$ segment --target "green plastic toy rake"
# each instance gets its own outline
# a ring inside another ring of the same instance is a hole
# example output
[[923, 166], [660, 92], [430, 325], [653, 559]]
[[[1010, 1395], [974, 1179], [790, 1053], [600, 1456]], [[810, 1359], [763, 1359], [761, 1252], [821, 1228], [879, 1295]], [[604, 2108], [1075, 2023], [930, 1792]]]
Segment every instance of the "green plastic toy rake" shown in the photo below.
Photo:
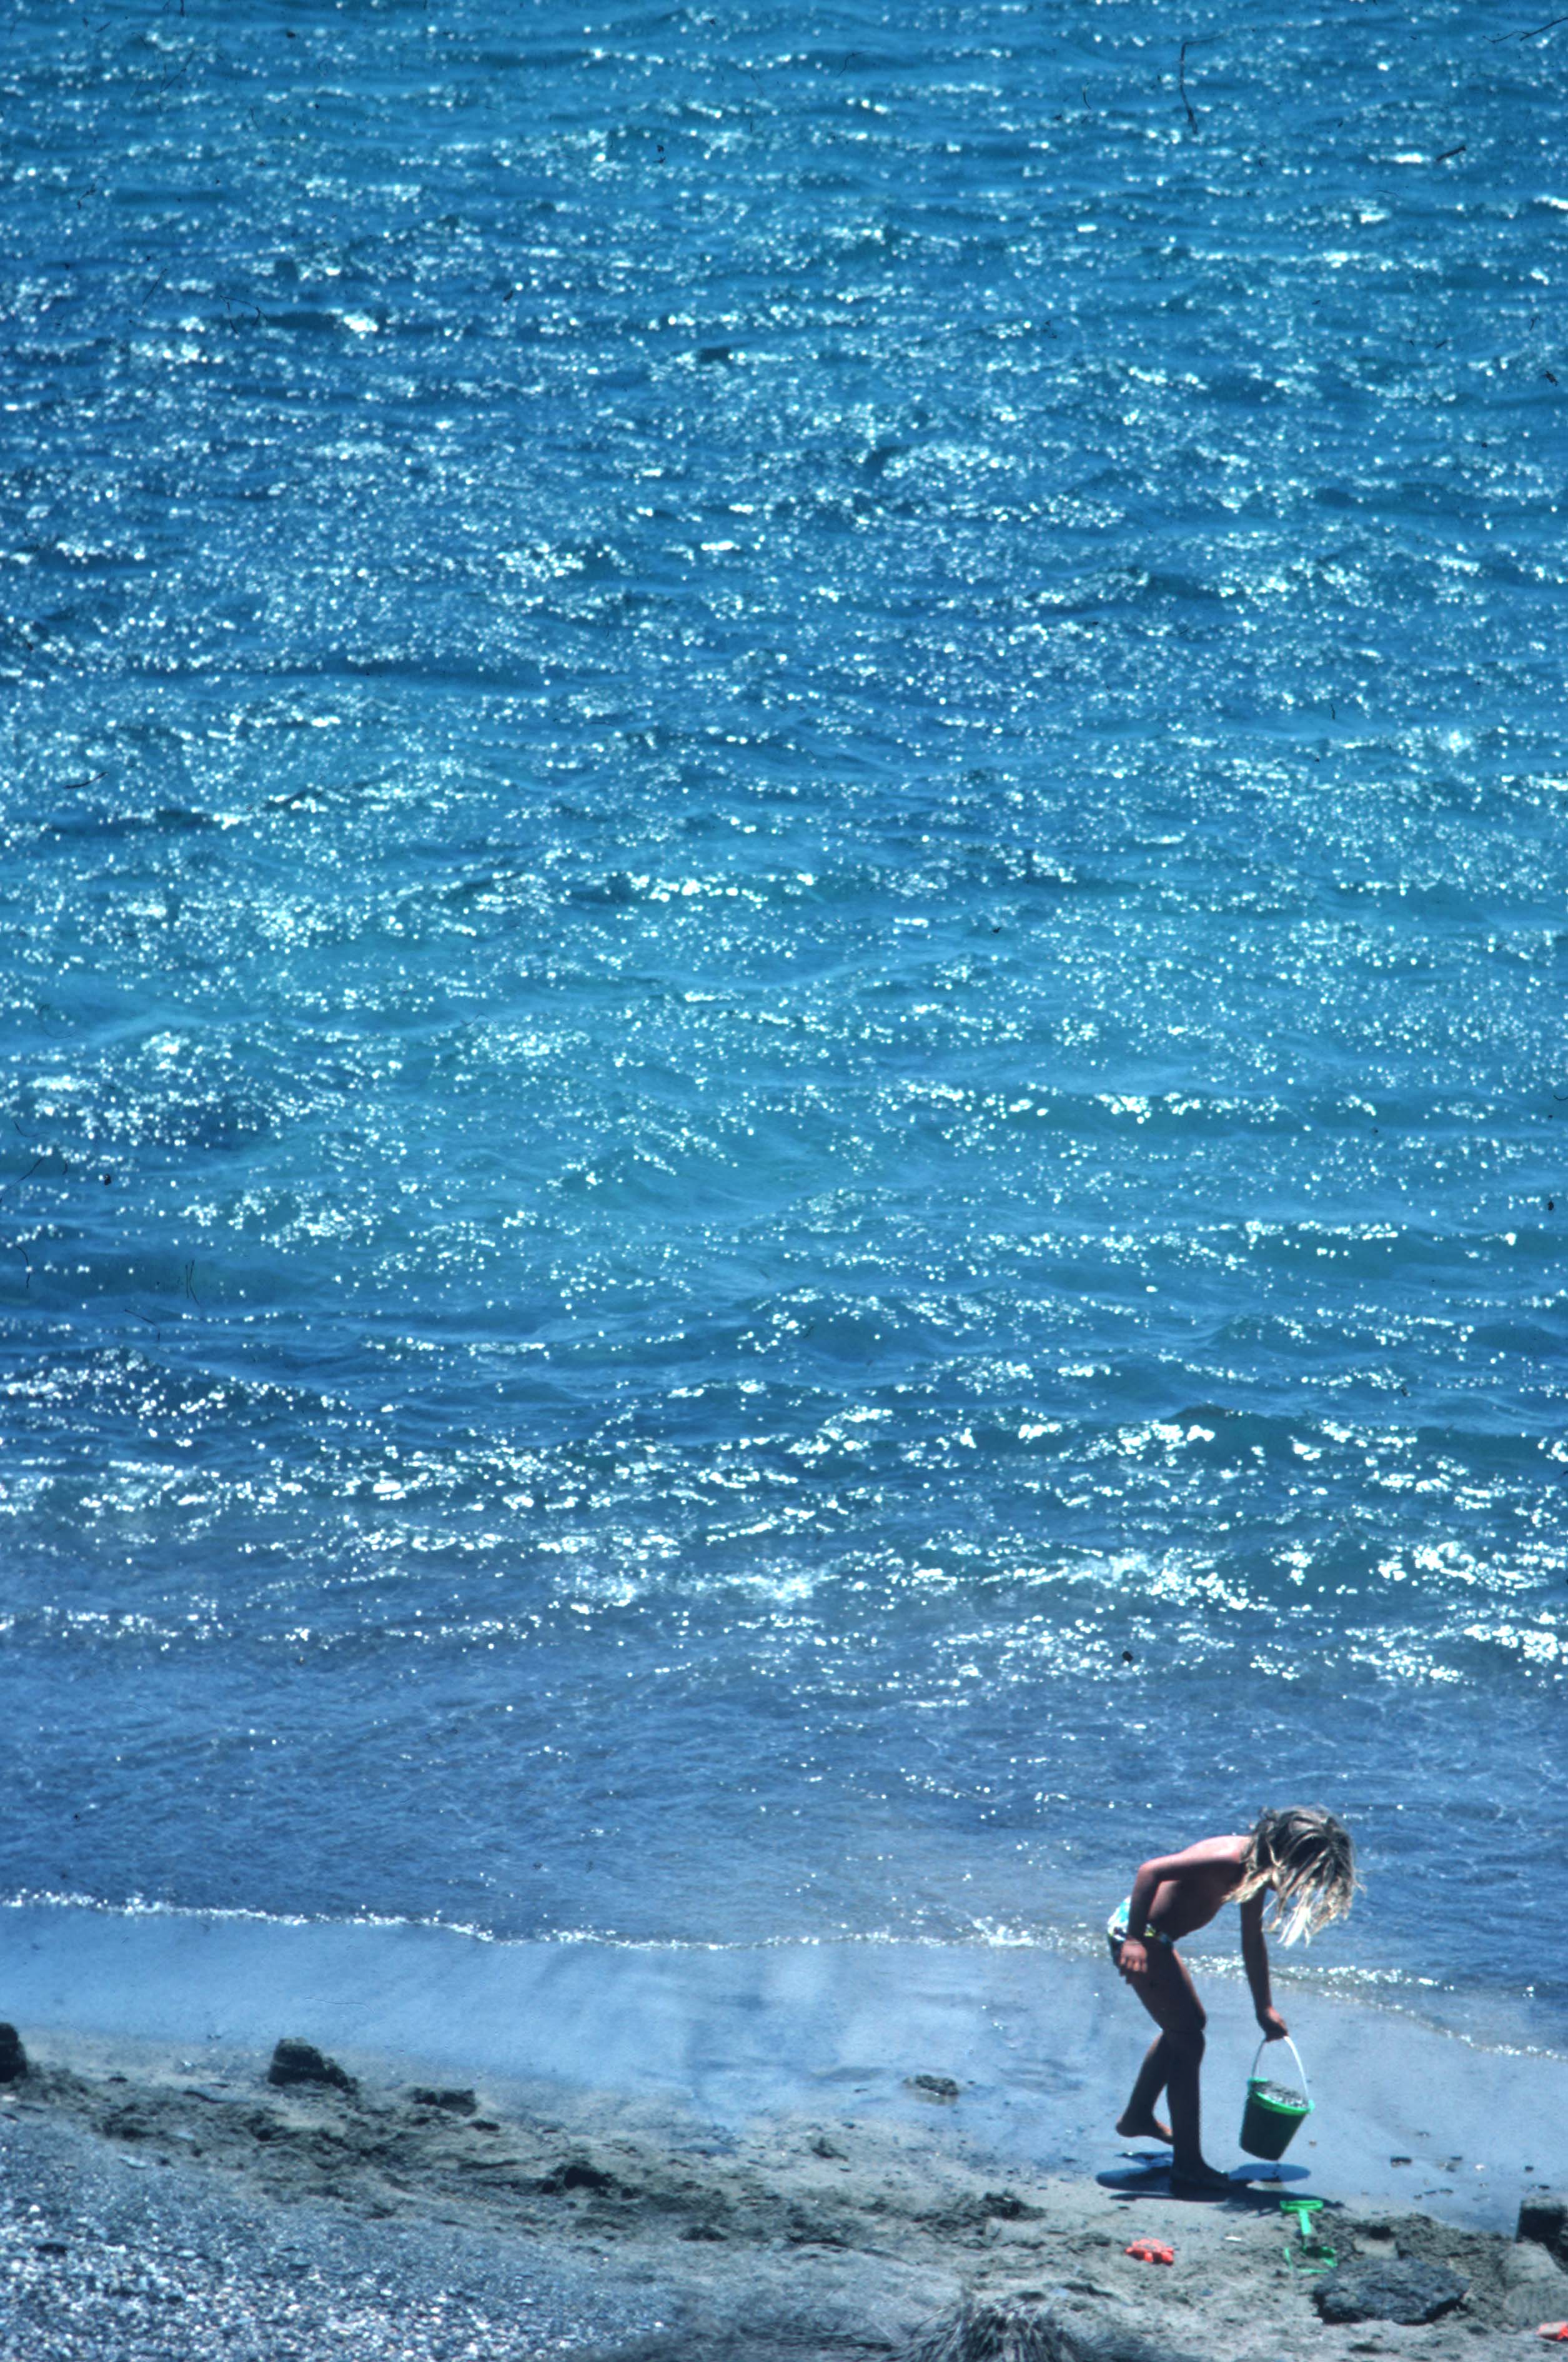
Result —
[[1309, 2197], [1282, 2197], [1279, 2202], [1281, 2213], [1287, 2217], [1295, 2216], [1297, 2235], [1295, 2241], [1287, 2240], [1285, 2249], [1287, 2262], [1293, 2271], [1310, 2274], [1333, 2269], [1337, 2260], [1335, 2248], [1316, 2236], [1312, 2227], [1312, 2218], [1324, 2203], [1323, 2200]]

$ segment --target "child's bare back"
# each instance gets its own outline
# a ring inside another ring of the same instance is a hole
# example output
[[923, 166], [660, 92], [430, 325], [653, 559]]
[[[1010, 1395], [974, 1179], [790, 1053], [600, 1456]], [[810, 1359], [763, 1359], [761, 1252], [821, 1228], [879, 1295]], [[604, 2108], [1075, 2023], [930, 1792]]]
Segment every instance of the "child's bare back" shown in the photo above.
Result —
[[1157, 1859], [1141, 1866], [1132, 1899], [1136, 1899], [1138, 1884], [1152, 1874], [1155, 1883], [1145, 1915], [1146, 1923], [1168, 1941], [1177, 1941], [1211, 1922], [1243, 1881], [1250, 1834], [1205, 1838], [1172, 1856]]

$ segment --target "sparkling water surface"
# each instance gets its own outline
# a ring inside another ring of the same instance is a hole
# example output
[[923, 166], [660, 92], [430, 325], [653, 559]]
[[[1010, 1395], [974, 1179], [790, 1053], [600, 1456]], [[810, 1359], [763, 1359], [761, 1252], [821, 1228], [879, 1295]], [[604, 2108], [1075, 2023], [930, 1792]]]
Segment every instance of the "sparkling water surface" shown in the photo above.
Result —
[[1535, 2039], [1568, 2042], [1559, 1848], [1565, 1616], [1563, 970], [1568, 749], [1563, 651], [1567, 38], [1501, 9], [1102, 5], [598, 6], [93, 3], [12, 16], [3, 34], [0, 670], [5, 683], [0, 1275], [5, 1891], [665, 1941], [888, 1935], [1088, 1941], [1144, 1853], [1312, 1797], [1355, 1825], [1369, 1891], [1312, 1963], [1333, 1981], [1532, 2011]]

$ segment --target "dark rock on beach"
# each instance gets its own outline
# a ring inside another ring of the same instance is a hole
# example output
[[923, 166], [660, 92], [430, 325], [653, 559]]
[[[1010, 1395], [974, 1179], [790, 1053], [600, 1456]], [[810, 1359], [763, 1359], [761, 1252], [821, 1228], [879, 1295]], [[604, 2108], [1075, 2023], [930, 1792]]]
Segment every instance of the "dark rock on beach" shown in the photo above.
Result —
[[13, 2083], [27, 2077], [28, 2070], [27, 2057], [16, 2028], [9, 2022], [0, 2022], [0, 2083]]
[[961, 2087], [954, 2078], [932, 2073], [918, 2073], [906, 2079], [907, 2088], [921, 2098], [940, 2103], [957, 2102]]
[[471, 2089], [437, 2089], [426, 2087], [413, 2087], [410, 2093], [411, 2100], [417, 2106], [441, 2110], [466, 2116], [474, 2116], [477, 2106], [477, 2093]]
[[581, 2159], [567, 2161], [542, 2178], [536, 2186], [543, 2193], [558, 2196], [578, 2189], [602, 2196], [621, 2195], [621, 2186], [611, 2174]]
[[1319, 2281], [1313, 2296], [1324, 2323], [1345, 2323], [1376, 2320], [1411, 2325], [1431, 2323], [1459, 2305], [1467, 2292], [1469, 2281], [1442, 2266], [1410, 2258], [1343, 2266]]
[[1559, 2263], [1568, 2268], [1568, 2202], [1561, 2194], [1542, 2191], [1526, 2199], [1519, 2207], [1516, 2241], [1537, 2245], [1546, 2248]]
[[357, 2081], [310, 2043], [297, 2038], [283, 2038], [277, 2043], [268, 2072], [267, 2081], [277, 2088], [302, 2085], [330, 2086], [353, 2096], [358, 2091]]

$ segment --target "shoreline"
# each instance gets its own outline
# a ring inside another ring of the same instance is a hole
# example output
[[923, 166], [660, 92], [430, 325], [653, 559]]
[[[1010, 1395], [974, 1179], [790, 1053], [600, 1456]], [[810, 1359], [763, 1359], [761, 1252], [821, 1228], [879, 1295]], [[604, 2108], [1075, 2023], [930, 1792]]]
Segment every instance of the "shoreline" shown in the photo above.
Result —
[[[625, 2356], [625, 2362], [804, 2362], [909, 2354], [965, 2301], [1046, 2306], [1065, 2356], [1133, 2362], [1191, 2354], [1208, 2362], [1268, 2362], [1309, 2346], [1330, 2362], [1362, 2354], [1519, 2355], [1539, 2322], [1568, 2313], [1568, 2273], [1544, 2248], [1402, 2206], [1330, 2195], [1318, 2223], [1345, 2263], [1411, 2258], [1456, 2271], [1469, 2285], [1458, 2307], [1427, 2327], [1320, 2322], [1310, 2279], [1288, 2267], [1278, 2187], [1242, 2182], [1219, 2204], [1174, 2200], [1165, 2175], [1132, 2161], [1069, 2176], [995, 2156], [964, 2131], [959, 2101], [910, 2092], [902, 2117], [841, 2092], [727, 2124], [672, 2093], [567, 2087], [425, 2086], [402, 2068], [273, 2085], [268, 2051], [36, 2034], [24, 2027], [29, 2073], [0, 2092], [0, 2262], [19, 2339], [0, 2351], [48, 2362], [92, 2362], [123, 2351], [190, 2362], [262, 2334], [269, 2362], [325, 2356], [425, 2362]], [[1132, 2240], [1168, 2241], [1175, 2259], [1162, 2269], [1126, 2253]]]
[[[964, 2153], [1038, 2172], [1083, 2176], [1117, 2166], [1123, 2147], [1113, 2128], [1148, 2029], [1109, 1963], [1025, 1948], [800, 1944], [728, 1951], [493, 1941], [417, 1925], [295, 1923], [32, 1904], [0, 1911], [0, 2010], [43, 2055], [88, 2055], [104, 2041], [192, 2058], [263, 2053], [284, 2033], [305, 2036], [371, 2080], [476, 2082], [533, 2110], [611, 2095], [624, 2107], [679, 2108], [728, 2129], [828, 2108], [898, 2127], [931, 2123], [911, 2078], [951, 2078], [958, 2097], [941, 2111], [944, 2138]], [[1521, 2199], [1538, 2185], [1568, 2186], [1568, 2061], [1550, 2053], [1486, 2047], [1376, 2004], [1295, 1990], [1280, 1994], [1318, 2103], [1286, 2166], [1330, 2197], [1411, 2205], [1466, 2227], [1511, 2232]], [[1216, 2164], [1229, 2166], [1256, 2036], [1243, 1987], [1198, 1965], [1211, 2009], [1205, 2145]]]
[[[133, 1895], [118, 1902], [79, 1893], [36, 1889], [0, 1898], [0, 1945], [8, 1925], [45, 1926], [72, 1918], [294, 1931], [350, 1928], [389, 1937], [420, 1936], [505, 1950], [584, 1948], [616, 1955], [766, 1955], [772, 1952], [900, 1949], [968, 1959], [1016, 1952], [1039, 1962], [1097, 1966], [1104, 1957], [1104, 1930], [1100, 1921], [1078, 1919], [1026, 1930], [980, 1921], [952, 1933], [900, 1932], [890, 1929], [782, 1933], [723, 1939], [699, 1936], [637, 1936], [593, 1928], [566, 1927], [533, 1934], [510, 1933], [454, 1920], [372, 1913], [329, 1915], [272, 1912], [241, 1905], [203, 1907]], [[1284, 1951], [1276, 1945], [1271, 1955], [1272, 1981], [1291, 1999], [1375, 2010], [1483, 2050], [1568, 2060], [1568, 2024], [1529, 1986], [1475, 1989], [1365, 1965]], [[1203, 1951], [1187, 1943], [1182, 1954], [1196, 1977], [1235, 1984], [1245, 1981], [1239, 1949]]]

